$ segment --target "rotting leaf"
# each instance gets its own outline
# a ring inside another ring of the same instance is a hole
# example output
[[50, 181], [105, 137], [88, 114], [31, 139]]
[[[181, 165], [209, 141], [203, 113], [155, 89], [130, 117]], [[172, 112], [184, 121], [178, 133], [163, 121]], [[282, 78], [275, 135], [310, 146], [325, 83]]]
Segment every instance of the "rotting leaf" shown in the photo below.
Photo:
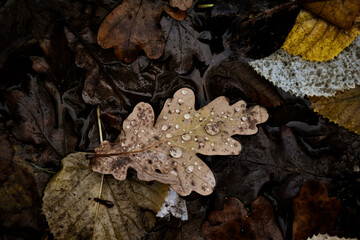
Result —
[[165, 36], [166, 44], [163, 58], [171, 57], [170, 64], [170, 68], [181, 74], [187, 73], [191, 68], [193, 64], [193, 55], [200, 61], [208, 65], [210, 60], [212, 56], [209, 45], [199, 41], [204, 38], [209, 37], [210, 33], [208, 32], [199, 32], [195, 30], [196, 26], [200, 25], [198, 18], [194, 10], [191, 10], [188, 15], [184, 20], [180, 21], [175, 20], [167, 16], [163, 17], [160, 22], [163, 31]]
[[189, 8], [193, 5], [193, 0], [170, 0], [170, 6], [173, 7], [179, 8], [179, 9], [184, 11]]
[[340, 238], [336, 236], [330, 236], [327, 234], [318, 234], [318, 235], [307, 238], [307, 240], [357, 240], [357, 238]]
[[156, 59], [162, 56], [165, 46], [165, 42], [163, 34], [159, 26], [159, 23], [161, 15], [164, 10], [173, 17], [179, 20], [183, 19], [186, 15], [174, 12], [169, 8], [165, 2], [161, 1], [139, 0], [124, 0], [121, 5], [114, 9], [103, 21], [99, 29], [97, 39], [98, 43], [101, 47], [106, 49], [114, 47], [114, 52], [118, 59], [123, 60], [127, 63], [134, 61], [137, 57], [141, 49], [144, 50], [146, 55], [151, 59]]
[[195, 191], [203, 195], [211, 194], [215, 185], [215, 180], [211, 171], [203, 161], [197, 157], [196, 153], [207, 155], [236, 155], [240, 153], [241, 144], [230, 137], [237, 134], [248, 135], [255, 134], [258, 130], [256, 125], [266, 121], [268, 117], [266, 110], [259, 106], [247, 108], [245, 101], [240, 101], [230, 106], [226, 97], [219, 97], [200, 109], [195, 111], [195, 96], [191, 89], [184, 88], [177, 91], [172, 99], [167, 99], [154, 127], [154, 113], [151, 105], [143, 102], [136, 105], [133, 111], [123, 123], [123, 130], [117, 140], [117, 144], [112, 144], [107, 141], [103, 142], [99, 147], [95, 149], [96, 153], [92, 163], [93, 170], [105, 174], [112, 174], [116, 179], [125, 180], [127, 173], [127, 169], [131, 167], [137, 171], [139, 179], [147, 181], [155, 180], [169, 184], [180, 195], [185, 196]]
[[[317, 17], [309, 12], [301, 10], [297, 18], [294, 26], [287, 38], [282, 48], [286, 51], [294, 55], [300, 55], [304, 60], [317, 61], [321, 62], [330, 60], [337, 56], [343, 49], [350, 45], [353, 40], [360, 34], [360, 30], [355, 27], [353, 27], [347, 31], [345, 31], [336, 26], [329, 23], [322, 19]], [[346, 14], [342, 13], [341, 15], [345, 18]]]
[[306, 239], [314, 234], [323, 233], [330, 233], [333, 229], [336, 220], [340, 210], [340, 202], [337, 198], [328, 196], [328, 192], [324, 184], [320, 182], [305, 182], [302, 186], [298, 197], [293, 200], [294, 219], [293, 228], [293, 235], [292, 239], [297, 240], [301, 240]]
[[278, 87], [282, 88], [284, 91], [288, 91], [292, 94], [302, 97], [306, 95], [311, 96], [325, 96], [327, 97], [335, 95], [336, 91], [350, 89], [360, 84], [360, 72], [356, 70], [360, 68], [360, 63], [359, 59], [360, 55], [360, 37], [357, 37], [355, 41], [335, 58], [327, 62], [311, 62], [303, 59], [299, 56], [293, 56], [282, 49], [280, 49], [273, 54], [266, 58], [254, 61], [249, 63], [253, 68], [268, 80]]
[[311, 97], [309, 98], [312, 103], [311, 107], [317, 112], [323, 116], [336, 123], [356, 133], [360, 134], [360, 87], [359, 85], [352, 89], [341, 92], [336, 93], [334, 97]]
[[140, 239], [146, 231], [151, 229], [153, 223], [154, 215], [160, 208], [169, 189], [169, 186], [159, 183], [155, 183], [150, 186], [136, 179], [131, 179], [123, 181], [118, 181], [110, 176], [105, 176], [101, 199], [111, 205], [100, 204], [97, 211], [97, 203], [99, 183], [101, 178], [100, 174], [91, 171], [90, 163], [86, 158], [86, 153], [77, 153], [69, 155], [62, 160], [63, 168], [58, 174], [54, 176], [47, 186], [43, 198], [43, 211], [49, 224], [50, 230], [57, 239]]
[[211, 212], [208, 218], [202, 226], [202, 230], [207, 240], [217, 240], [224, 239], [222, 240], [241, 239], [283, 239], [282, 235], [278, 226], [277, 225], [272, 206], [269, 200], [261, 196], [251, 203], [251, 215], [246, 209], [244, 204], [239, 199], [232, 197], [230, 197], [224, 201], [224, 210], [215, 210]]

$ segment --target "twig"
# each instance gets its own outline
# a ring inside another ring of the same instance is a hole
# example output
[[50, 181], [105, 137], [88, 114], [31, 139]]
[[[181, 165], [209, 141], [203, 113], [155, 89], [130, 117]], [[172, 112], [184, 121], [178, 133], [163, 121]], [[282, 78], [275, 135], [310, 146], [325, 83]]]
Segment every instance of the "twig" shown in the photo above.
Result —
[[[101, 128], [100, 111], [100, 105], [98, 105], [97, 108], [97, 118], [98, 128], [99, 134], [100, 144], [103, 142], [102, 127]], [[99, 192], [98, 199], [101, 199], [102, 192], [104, 179], [104, 174], [102, 174], [101, 179]], [[95, 224], [97, 219], [100, 203], [98, 202], [96, 202], [96, 208], [95, 219], [94, 224]]]

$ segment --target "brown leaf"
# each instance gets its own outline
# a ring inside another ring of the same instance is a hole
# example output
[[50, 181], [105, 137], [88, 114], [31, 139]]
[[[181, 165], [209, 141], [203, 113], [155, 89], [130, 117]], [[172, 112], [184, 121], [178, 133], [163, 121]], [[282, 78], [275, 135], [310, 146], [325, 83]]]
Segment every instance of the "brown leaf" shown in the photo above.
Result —
[[189, 8], [193, 5], [193, 0], [170, 0], [170, 5], [173, 7], [179, 8], [179, 9], [184, 11]]
[[340, 201], [334, 197], [329, 197], [328, 192], [324, 184], [320, 182], [305, 182], [302, 186], [298, 197], [293, 200], [294, 217], [293, 230], [293, 240], [300, 240], [305, 239], [319, 233], [328, 233], [333, 230], [334, 225], [340, 210]]
[[123, 129], [115, 145], [105, 141], [95, 150], [97, 158], [93, 159], [93, 170], [105, 174], [113, 174], [115, 178], [122, 180], [126, 178], [127, 169], [131, 167], [137, 171], [139, 179], [148, 181], [155, 180], [170, 184], [179, 195], [188, 195], [191, 191], [195, 191], [203, 195], [207, 195], [211, 193], [215, 185], [215, 180], [211, 171], [201, 159], [197, 157], [196, 153], [207, 155], [236, 155], [240, 153], [241, 145], [230, 136], [238, 134], [247, 135], [255, 134], [257, 130], [256, 125], [267, 120], [268, 114], [264, 108], [257, 106], [246, 108], [245, 101], [240, 101], [230, 106], [226, 97], [219, 97], [204, 107], [196, 111], [194, 108], [195, 100], [194, 94], [190, 89], [184, 88], [177, 91], [172, 99], [167, 99], [154, 127], [154, 113], [151, 105], [142, 102], [135, 106], [133, 111], [123, 123]]
[[224, 210], [216, 210], [211, 212], [207, 220], [202, 226], [202, 230], [207, 240], [248, 239], [276, 239], [280, 240], [283, 239], [275, 218], [273, 209], [270, 201], [261, 196], [251, 203], [251, 215], [246, 209], [243, 203], [236, 198], [232, 197], [228, 198], [224, 203]]
[[144, 50], [146, 55], [151, 59], [156, 59], [162, 56], [165, 46], [165, 42], [163, 34], [159, 25], [159, 21], [162, 13], [165, 10], [175, 17], [176, 13], [170, 11], [165, 3], [161, 1], [139, 0], [125, 0], [106, 17], [99, 28], [97, 39], [98, 43], [101, 47], [106, 49], [114, 47], [114, 52], [118, 59], [123, 60], [127, 63], [134, 61], [137, 57], [141, 49]]
[[320, 16], [320, 17], [336, 26], [347, 30], [351, 28], [354, 23], [356, 18], [360, 16], [360, 0], [328, 0], [326, 1], [318, 1], [310, 2], [303, 4], [306, 9], [315, 14]]

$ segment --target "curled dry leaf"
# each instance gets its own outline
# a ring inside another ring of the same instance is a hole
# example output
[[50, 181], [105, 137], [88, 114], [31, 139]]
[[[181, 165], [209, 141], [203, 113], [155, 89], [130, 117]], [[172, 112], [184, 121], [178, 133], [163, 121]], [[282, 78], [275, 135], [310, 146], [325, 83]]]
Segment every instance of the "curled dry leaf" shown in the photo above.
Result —
[[355, 88], [343, 92], [339, 92], [333, 97], [310, 97], [310, 100], [312, 103], [311, 107], [317, 112], [323, 116], [336, 123], [356, 133], [360, 134], [360, 110], [360, 86], [356, 86]]
[[202, 226], [202, 230], [207, 240], [255, 239], [276, 239], [280, 240], [283, 239], [282, 235], [277, 225], [272, 206], [269, 200], [261, 196], [251, 203], [251, 217], [246, 209], [244, 204], [236, 198], [232, 197], [228, 198], [224, 203], [224, 210], [216, 210], [211, 212], [206, 222]]
[[184, 11], [189, 8], [193, 5], [193, 0], [170, 0], [170, 6], [174, 7], [179, 8], [179, 9]]
[[315, 237], [315, 235], [310, 238], [310, 237], [306, 240], [357, 240], [357, 238], [340, 238], [336, 236], [330, 236], [327, 234], [320, 234], [316, 235]]
[[162, 204], [170, 186], [159, 183], [155, 183], [150, 186], [143, 182], [133, 179], [120, 182], [110, 176], [105, 176], [103, 186], [101, 199], [98, 198], [101, 178], [101, 175], [91, 171], [90, 163], [86, 158], [84, 153], [76, 153], [69, 155], [62, 160], [62, 169], [49, 183], [46, 188], [43, 199], [43, 212], [46, 217], [51, 231], [54, 235], [56, 239], [140, 239], [146, 231], [151, 229], [155, 219], [156, 212], [159, 211]]
[[[346, 31], [320, 18], [305, 10], [301, 10], [297, 18], [294, 26], [287, 38], [283, 46], [284, 50], [294, 55], [300, 55], [304, 60], [317, 61], [321, 62], [330, 60], [337, 56], [343, 49], [350, 45], [352, 41], [356, 38], [360, 32], [360, 30], [354, 27]], [[341, 13], [345, 16], [346, 16], [346, 13]], [[339, 21], [340, 23], [341, 17]]]
[[125, 0], [106, 17], [99, 29], [97, 39], [98, 43], [101, 47], [106, 49], [114, 47], [114, 52], [118, 59], [123, 60], [127, 63], [134, 61], [141, 50], [144, 50], [146, 55], [151, 59], [156, 59], [162, 56], [165, 46], [165, 40], [159, 24], [160, 17], [163, 11], [167, 12], [173, 17], [179, 20], [183, 19], [185, 17], [184, 13], [172, 11], [166, 3], [162, 1], [140, 0]]
[[340, 210], [340, 201], [334, 197], [329, 197], [328, 192], [324, 184], [320, 182], [305, 182], [302, 186], [298, 197], [293, 200], [294, 217], [293, 230], [293, 240], [299, 240], [306, 239], [314, 234], [322, 233], [326, 233], [332, 231], [336, 220]]
[[139, 179], [147, 181], [155, 180], [170, 184], [177, 193], [183, 196], [188, 195], [192, 190], [204, 195], [211, 194], [215, 185], [215, 180], [212, 172], [201, 159], [197, 157], [196, 153], [207, 155], [238, 155], [242, 149], [240, 143], [230, 137], [237, 134], [247, 135], [254, 134], [258, 131], [256, 125], [266, 121], [268, 117], [267, 110], [259, 106], [247, 108], [245, 101], [239, 101], [230, 106], [226, 97], [219, 97], [201, 109], [195, 111], [195, 95], [190, 89], [184, 88], [177, 91], [172, 99], [167, 99], [154, 127], [154, 113], [151, 105], [142, 102], [136, 105], [133, 111], [123, 123], [123, 129], [115, 145], [105, 141], [97, 148], [95, 157], [92, 161], [93, 170], [105, 174], [112, 174], [116, 179], [125, 180], [127, 173], [127, 169], [131, 167], [137, 171]]

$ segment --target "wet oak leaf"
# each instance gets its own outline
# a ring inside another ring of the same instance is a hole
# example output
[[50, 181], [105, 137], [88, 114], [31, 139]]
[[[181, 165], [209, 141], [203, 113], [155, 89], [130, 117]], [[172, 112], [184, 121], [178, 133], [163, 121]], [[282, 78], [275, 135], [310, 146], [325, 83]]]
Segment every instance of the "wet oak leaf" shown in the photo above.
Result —
[[[306, 60], [322, 62], [330, 60], [337, 56], [344, 49], [352, 43], [355, 38], [359, 35], [360, 29], [353, 27], [346, 31], [328, 22], [305, 10], [301, 10], [297, 18], [294, 26], [282, 47], [286, 51], [294, 55], [299, 55]], [[347, 16], [346, 13], [341, 13], [341, 16]]]
[[162, 18], [160, 22], [165, 37], [166, 43], [164, 54], [163, 58], [171, 57], [170, 64], [170, 68], [181, 74], [187, 73], [191, 68], [193, 64], [193, 57], [195, 56], [199, 61], [203, 62], [208, 65], [211, 57], [212, 57], [211, 51], [209, 45], [201, 42], [201, 38], [206, 37], [207, 32], [199, 32], [195, 30], [195, 26], [200, 26], [194, 11], [190, 11], [188, 15], [184, 20], [180, 21], [175, 20], [167, 16]]
[[324, 184], [320, 182], [307, 182], [302, 185], [299, 195], [293, 201], [294, 218], [292, 239], [297, 240], [307, 239], [307, 238], [319, 233], [328, 233], [333, 230], [334, 225], [340, 210], [340, 202], [337, 198], [328, 196], [328, 192]]
[[273, 208], [269, 200], [261, 196], [251, 203], [251, 214], [246, 210], [245, 205], [236, 198], [230, 197], [224, 201], [224, 210], [215, 210], [211, 212], [208, 218], [202, 226], [202, 230], [207, 240], [213, 240], [250, 239], [283, 239], [282, 235], [276, 221]]
[[163, 108], [154, 126], [154, 113], [151, 105], [143, 102], [136, 105], [133, 111], [123, 123], [123, 130], [117, 140], [117, 144], [112, 144], [107, 141], [103, 142], [99, 147], [95, 149], [96, 153], [92, 163], [93, 170], [105, 174], [111, 174], [117, 179], [122, 180], [126, 178], [128, 167], [133, 168], [137, 171], [139, 179], [147, 181], [155, 180], [169, 184], [180, 195], [185, 196], [195, 191], [202, 195], [211, 194], [215, 185], [215, 180], [213, 174], [206, 164], [196, 156], [196, 153], [207, 155], [236, 155], [240, 153], [241, 144], [230, 137], [237, 134], [248, 135], [255, 134], [258, 130], [256, 125], [266, 121], [268, 117], [266, 110], [259, 106], [247, 108], [245, 101], [239, 101], [230, 106], [228, 100], [224, 97], [218, 97], [203, 108], [196, 110], [194, 93], [190, 89], [184, 88], [177, 91], [172, 99], [166, 101]]
[[184, 18], [184, 14], [172, 11], [165, 2], [161, 1], [141, 0], [125, 0], [106, 17], [100, 26], [97, 37], [97, 41], [100, 46], [106, 49], [114, 47], [114, 52], [118, 59], [123, 60], [127, 63], [134, 61], [137, 57], [140, 51], [143, 50], [149, 59], [158, 59], [163, 53], [165, 46], [165, 40], [159, 24], [162, 12], [166, 11], [173, 17], [181, 19]]
[[179, 8], [179, 9], [184, 11], [189, 8], [193, 5], [193, 0], [170, 0], [170, 6], [173, 7]]
[[86, 159], [86, 153], [76, 153], [69, 155], [62, 160], [62, 170], [56, 175], [52, 179], [48, 184], [44, 193], [42, 210], [49, 224], [50, 230], [54, 235], [56, 239], [140, 239], [152, 226], [154, 215], [160, 208], [169, 190], [169, 186], [161, 183], [155, 183], [150, 186], [136, 179], [130, 179], [123, 181], [118, 181], [110, 176], [105, 176], [102, 192], [102, 199], [98, 199], [101, 178], [100, 174], [96, 173], [91, 170], [90, 161]]
[[309, 98], [312, 103], [311, 107], [317, 112], [323, 116], [331, 121], [336, 123], [345, 128], [358, 134], [360, 133], [360, 86], [358, 85], [353, 89], [348, 90], [341, 92], [337, 92], [334, 97], [311, 97]]

